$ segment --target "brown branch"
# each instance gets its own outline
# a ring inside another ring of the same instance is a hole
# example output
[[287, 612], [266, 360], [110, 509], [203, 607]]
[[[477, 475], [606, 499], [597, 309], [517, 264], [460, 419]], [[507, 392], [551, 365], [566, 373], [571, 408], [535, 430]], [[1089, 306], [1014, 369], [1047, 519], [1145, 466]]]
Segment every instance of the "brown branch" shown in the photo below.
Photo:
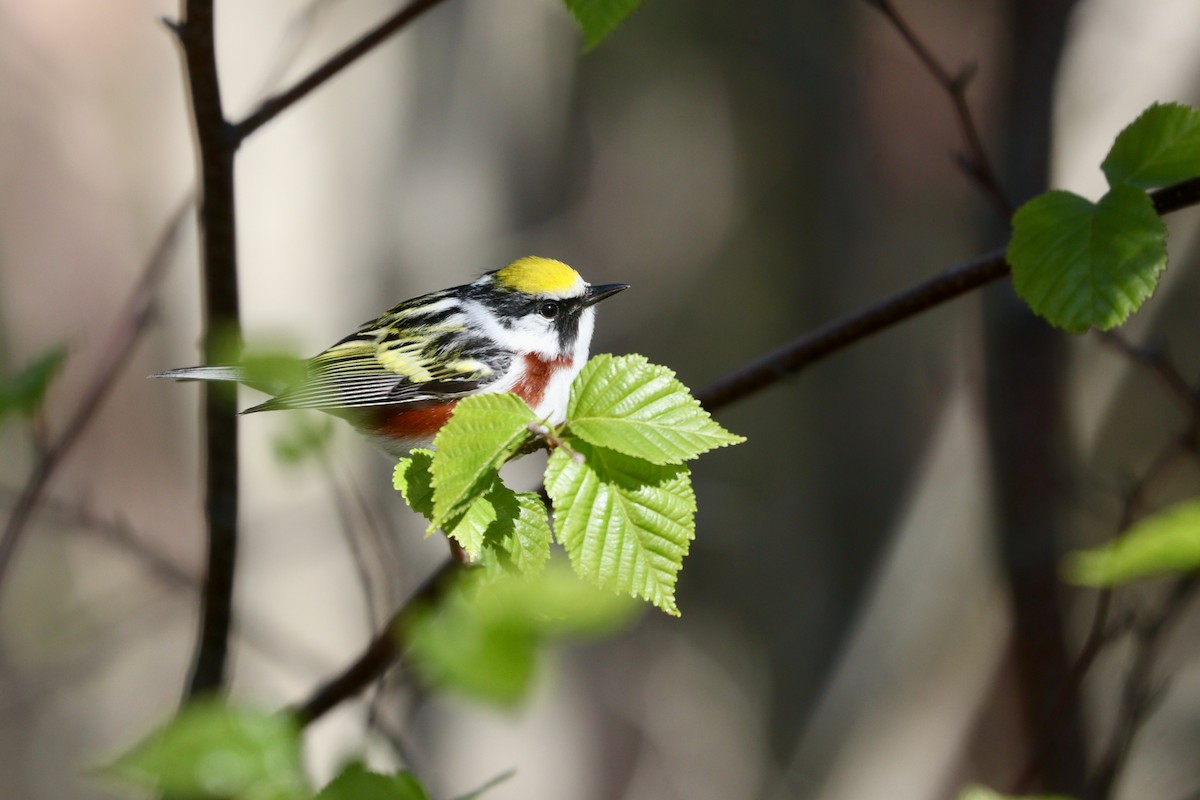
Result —
[[[833, 321], [805, 335], [722, 378], [696, 394], [706, 409], [713, 411], [738, 401], [799, 372], [806, 367], [867, 337], [983, 286], [1009, 276], [1010, 269], [1005, 260], [1005, 249], [996, 249], [965, 263], [950, 267], [938, 274], [871, 305]], [[1149, 193], [1156, 210], [1162, 215], [1200, 204], [1200, 179], [1194, 179]]]
[[[229, 345], [240, 341], [240, 304], [238, 288], [234, 178], [234, 159], [238, 142], [223, 112], [215, 50], [213, 0], [183, 0], [182, 18], [173, 28], [182, 46], [191, 97], [191, 107], [198, 148], [201, 195], [200, 219], [204, 308], [204, 347], [206, 364], [237, 356], [229, 351]], [[232, 601], [237, 545], [238, 483], [238, 441], [234, 386], [216, 382], [205, 383], [203, 398], [205, 454], [206, 515], [208, 522], [208, 551], [199, 636], [187, 690], [188, 697], [219, 690], [224, 684], [232, 618]]]
[[326, 61], [291, 87], [264, 100], [257, 109], [233, 127], [231, 134], [238, 145], [265, 124], [304, 98], [310, 93], [409, 24], [423, 13], [438, 5], [444, 0], [414, 0], [410, 4], [398, 11]]
[[1008, 276], [1009, 270], [1002, 249], [996, 249], [964, 264], [953, 266], [934, 276], [878, 302], [824, 325], [714, 383], [696, 394], [701, 403], [709, 412], [729, 405], [800, 371], [804, 368], [871, 335], [973, 290]]
[[0, 540], [0, 584], [7, 572], [29, 519], [50, 479], [92, 421], [123, 369], [153, 314], [156, 289], [170, 261], [193, 201], [190, 196], [181, 202], [169, 220], [150, 258], [114, 326], [108, 346], [100, 356], [95, 373], [77, 408], [58, 438], [49, 444], [41, 454], [17, 499]]
[[396, 637], [413, 611], [439, 599], [455, 577], [466, 567], [455, 557], [445, 561], [392, 616], [356, 660], [336, 676], [320, 686], [302, 703], [290, 711], [301, 726], [306, 726], [345, 700], [362, 692], [400, 660], [402, 652]]
[[1003, 219], [1008, 220], [1015, 210], [1002, 187], [984, 147], [972, 114], [966, 100], [966, 90], [975, 73], [975, 65], [969, 65], [952, 75], [937, 59], [899, 12], [890, 0], [864, 0], [885, 16], [940, 86], [950, 98], [967, 151], [959, 156], [959, 163], [991, 201]]

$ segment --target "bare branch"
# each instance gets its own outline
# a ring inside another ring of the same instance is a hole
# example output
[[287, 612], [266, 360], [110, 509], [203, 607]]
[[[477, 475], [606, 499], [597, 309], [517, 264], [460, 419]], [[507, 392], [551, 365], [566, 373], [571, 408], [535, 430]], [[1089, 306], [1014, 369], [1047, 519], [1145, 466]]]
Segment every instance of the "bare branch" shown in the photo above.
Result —
[[304, 98], [310, 93], [409, 24], [423, 13], [439, 4], [444, 0], [415, 0], [400, 10], [326, 61], [290, 88], [268, 98], [252, 113], [233, 127], [233, 138], [238, 145], [265, 124]]
[[1008, 276], [1009, 270], [1002, 248], [987, 253], [967, 263], [951, 267], [935, 276], [880, 301], [827, 324], [714, 383], [696, 394], [701, 403], [709, 412], [722, 408], [796, 373], [813, 363], [837, 352], [871, 335], [973, 290]]
[[7, 572], [32, 512], [37, 505], [47, 484], [66, 455], [74, 446], [92, 421], [123, 369], [153, 314], [155, 294], [159, 283], [169, 264], [193, 201], [190, 195], [181, 202], [170, 218], [145, 268], [112, 331], [110, 341], [101, 356], [94, 375], [77, 408], [58, 438], [47, 446], [36, 463], [16, 502], [0, 539], [0, 584]]
[[323, 684], [305, 701], [290, 711], [301, 726], [306, 726], [342, 702], [359, 694], [400, 660], [402, 653], [397, 641], [397, 633], [414, 610], [437, 600], [457, 574], [467, 567], [455, 557], [446, 560], [418, 589], [410, 599], [393, 614], [391, 618], [375, 636], [361, 655], [338, 675]]
[[1138, 631], [1137, 649], [1123, 688], [1118, 721], [1096, 771], [1088, 796], [1102, 799], [1110, 797], [1142, 723], [1161, 697], [1160, 687], [1155, 683], [1154, 671], [1167, 635], [1174, 623], [1178, 621], [1199, 585], [1193, 576], [1176, 580], [1158, 613]]
[[1195, 418], [1200, 412], [1200, 398], [1167, 355], [1163, 347], [1155, 346], [1135, 345], [1116, 331], [1099, 332], [1100, 339], [1137, 364], [1144, 366], [1152, 370], [1179, 405], [1184, 414], [1190, 419]]
[[[833, 321], [713, 383], [696, 394], [706, 409], [713, 411], [740, 400], [799, 372], [806, 367], [867, 337], [944, 303], [1009, 275], [1004, 249], [996, 249], [965, 263], [949, 267], [942, 272], [878, 302]], [[1195, 179], [1151, 192], [1150, 196], [1158, 213], [1164, 214], [1200, 204], [1200, 179]]]
[[1002, 187], [984, 147], [966, 98], [966, 89], [976, 73], [976, 65], [972, 63], [952, 74], [938, 61], [890, 0], [865, 0], [868, 4], [879, 10], [889, 21], [940, 86], [950, 98], [967, 151], [959, 155], [958, 162], [966, 174], [973, 179], [991, 201], [1003, 219], [1011, 219], [1014, 209]]

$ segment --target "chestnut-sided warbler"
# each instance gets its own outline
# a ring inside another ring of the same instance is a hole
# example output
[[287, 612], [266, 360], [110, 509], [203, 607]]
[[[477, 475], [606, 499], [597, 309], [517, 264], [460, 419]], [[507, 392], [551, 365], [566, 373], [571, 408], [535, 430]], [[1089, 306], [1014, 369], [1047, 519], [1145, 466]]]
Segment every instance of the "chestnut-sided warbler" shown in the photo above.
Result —
[[[316, 408], [343, 418], [393, 456], [402, 456], [413, 448], [429, 446], [459, 400], [473, 394], [510, 391], [520, 397], [549, 425], [565, 421], [570, 385], [587, 360], [594, 327], [594, 304], [626, 288], [627, 284], [589, 285], [566, 263], [530, 255], [471, 283], [406, 300], [307, 361], [302, 380], [278, 387], [254, 384], [276, 396], [241, 413], [280, 409]], [[242, 366], [201, 366], [169, 370], [156, 376], [180, 380], [255, 381]]]

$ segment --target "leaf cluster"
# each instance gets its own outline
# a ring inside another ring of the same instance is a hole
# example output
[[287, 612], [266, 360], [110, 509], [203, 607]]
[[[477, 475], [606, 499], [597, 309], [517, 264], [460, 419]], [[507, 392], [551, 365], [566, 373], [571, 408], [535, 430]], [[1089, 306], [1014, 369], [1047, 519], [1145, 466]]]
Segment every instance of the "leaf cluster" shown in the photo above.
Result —
[[1078, 333], [1093, 328], [1108, 330], [1121, 324], [1152, 295], [1167, 264], [1166, 227], [1146, 190], [1200, 177], [1200, 110], [1176, 103], [1151, 105], [1117, 137], [1102, 165], [1110, 189], [1096, 202], [1067, 191], [1050, 191], [1029, 201], [1013, 216], [1013, 234], [1007, 252], [1014, 288], [1032, 310], [1056, 326]]
[[[416, 451], [398, 463], [393, 480], [411, 507], [429, 520], [428, 534], [440, 529], [459, 543], [473, 561], [529, 575], [539, 574], [549, 558], [552, 537], [563, 546], [576, 573], [594, 586], [643, 599], [676, 616], [675, 582], [695, 532], [696, 503], [686, 463], [708, 450], [744, 441], [716, 423], [668, 368], [649, 363], [644, 357], [600, 355], [588, 362], [573, 384], [566, 422], [551, 428], [521, 400], [512, 394], [484, 394], [463, 399], [435, 439], [433, 451]], [[544, 500], [535, 493], [515, 493], [500, 480], [499, 468], [540, 441], [552, 448], [544, 483], [554, 511], [553, 531]]]

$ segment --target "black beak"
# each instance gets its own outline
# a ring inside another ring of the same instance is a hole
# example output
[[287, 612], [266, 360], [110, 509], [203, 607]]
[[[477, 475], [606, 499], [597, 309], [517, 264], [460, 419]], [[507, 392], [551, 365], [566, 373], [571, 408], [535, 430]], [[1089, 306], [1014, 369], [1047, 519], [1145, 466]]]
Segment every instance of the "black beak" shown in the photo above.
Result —
[[582, 303], [583, 307], [588, 307], [604, 299], [628, 288], [629, 284], [607, 284], [601, 285], [589, 286], [584, 296]]

